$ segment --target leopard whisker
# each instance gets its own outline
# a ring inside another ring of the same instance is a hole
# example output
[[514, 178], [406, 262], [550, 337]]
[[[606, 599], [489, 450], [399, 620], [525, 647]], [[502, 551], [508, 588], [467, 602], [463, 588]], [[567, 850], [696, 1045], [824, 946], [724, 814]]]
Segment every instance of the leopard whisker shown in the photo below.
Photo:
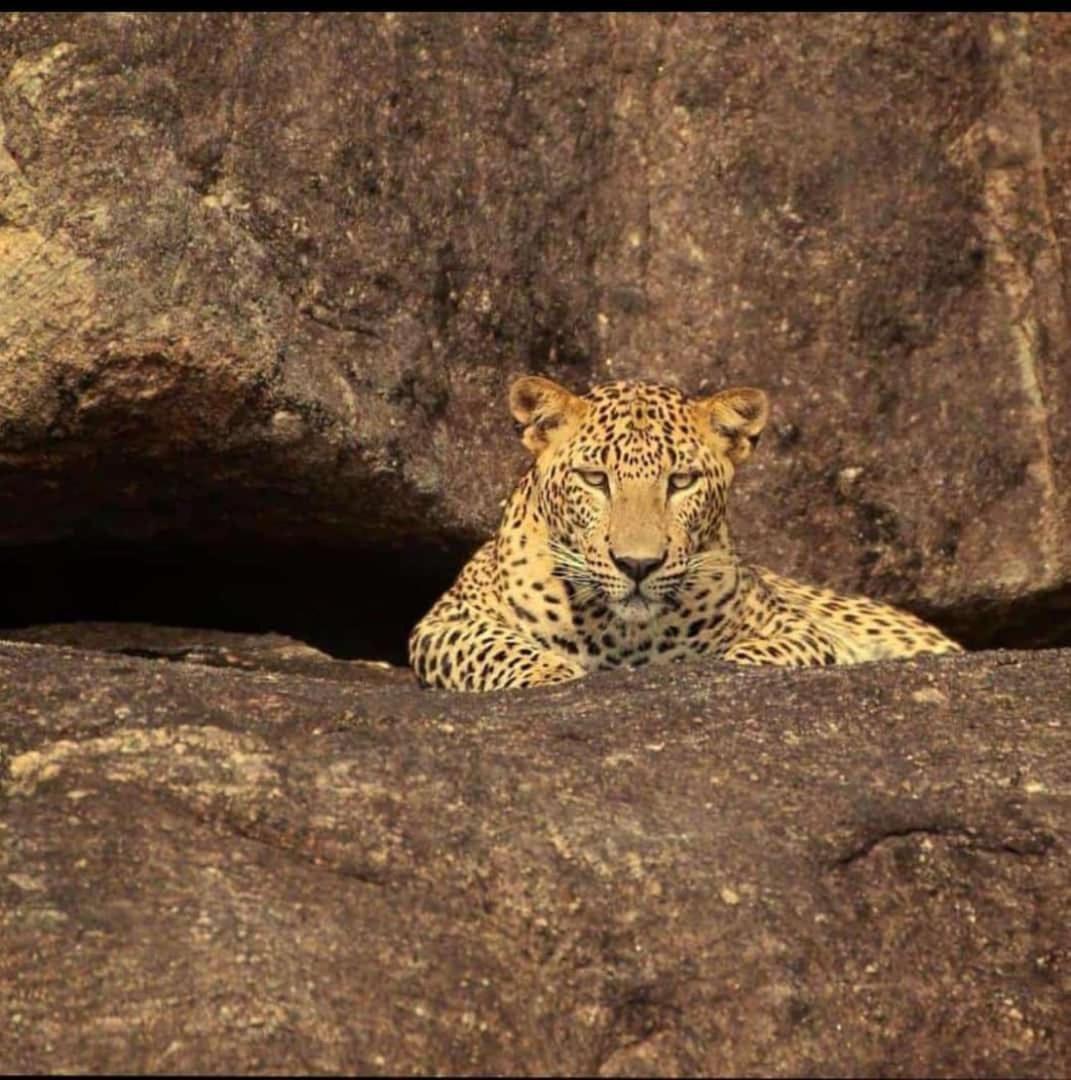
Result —
[[571, 566], [582, 569], [588, 569], [587, 559], [579, 552], [560, 541], [550, 540], [549, 546], [552, 557], [557, 564]]
[[721, 569], [726, 570], [731, 569], [734, 564], [734, 559], [721, 549], [707, 549], [691, 556], [687, 561], [684, 573], [688, 582], [694, 581], [700, 574]]

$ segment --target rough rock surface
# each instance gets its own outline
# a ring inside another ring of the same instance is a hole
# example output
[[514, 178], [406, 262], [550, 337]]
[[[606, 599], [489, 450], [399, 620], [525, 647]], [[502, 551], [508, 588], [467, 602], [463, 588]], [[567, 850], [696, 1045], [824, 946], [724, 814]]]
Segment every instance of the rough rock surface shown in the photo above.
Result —
[[[799, 672], [728, 669], [714, 662], [607, 675], [557, 689], [475, 696], [420, 692], [404, 676], [372, 683], [358, 666], [337, 665], [314, 678], [9, 642], [0, 646], [0, 1067], [5, 1071], [476, 1073], [1059, 1076], [1071, 1071], [1071, 938], [1066, 907], [1071, 884], [1071, 757], [1067, 704], [1071, 651], [1005, 653]], [[149, 650], [194, 639], [96, 629], [98, 643]], [[228, 639], [226, 649], [255, 658], [285, 646]]]
[[470, 540], [489, 531], [523, 459], [504, 408], [504, 386], [520, 370], [540, 370], [580, 386], [617, 374], [668, 379], [694, 391], [735, 381], [764, 385], [774, 397], [772, 436], [738, 491], [737, 531], [748, 554], [781, 570], [963, 619], [1005, 619], [1014, 602], [1028, 613], [1066, 606], [1071, 578], [1071, 370], [1066, 296], [1071, 265], [1071, 144], [1065, 132], [1071, 27], [1064, 15], [775, 15], [7, 14], [0, 21], [0, 542], [181, 539], [364, 545]]
[[413, 683], [409, 670], [379, 661], [341, 661], [307, 644], [279, 634], [242, 634], [211, 629], [198, 629], [129, 623], [78, 622], [46, 624], [2, 631], [2, 639], [17, 642], [71, 646], [78, 649], [196, 664], [331, 678], [338, 681], [359, 681], [366, 685], [377, 683]]

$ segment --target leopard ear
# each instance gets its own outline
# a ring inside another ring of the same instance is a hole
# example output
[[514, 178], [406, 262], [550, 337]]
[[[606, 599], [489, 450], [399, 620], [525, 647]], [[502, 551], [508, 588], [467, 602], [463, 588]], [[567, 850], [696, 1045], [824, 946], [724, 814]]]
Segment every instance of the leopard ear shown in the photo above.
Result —
[[769, 409], [767, 396], [762, 390], [751, 388], [731, 388], [695, 403], [707, 428], [719, 442], [732, 461], [737, 465], [747, 459], [757, 444], [761, 433], [768, 419]]
[[522, 441], [535, 456], [548, 446], [570, 432], [584, 412], [584, 403], [564, 387], [548, 379], [536, 376], [525, 376], [514, 381], [510, 389], [509, 398], [511, 411], [515, 419], [524, 426]]

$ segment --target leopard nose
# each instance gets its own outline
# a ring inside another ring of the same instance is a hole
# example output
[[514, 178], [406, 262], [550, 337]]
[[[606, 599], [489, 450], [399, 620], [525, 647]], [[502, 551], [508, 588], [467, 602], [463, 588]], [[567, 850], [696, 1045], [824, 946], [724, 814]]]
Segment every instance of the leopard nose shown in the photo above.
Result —
[[638, 584], [642, 581], [665, 562], [666, 555], [655, 558], [641, 558], [621, 557], [611, 554], [612, 560], [619, 570]]

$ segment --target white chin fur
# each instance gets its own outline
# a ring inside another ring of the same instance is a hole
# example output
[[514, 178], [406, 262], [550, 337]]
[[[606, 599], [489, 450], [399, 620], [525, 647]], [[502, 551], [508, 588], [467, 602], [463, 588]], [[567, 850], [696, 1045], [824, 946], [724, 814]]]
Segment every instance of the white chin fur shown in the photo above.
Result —
[[616, 617], [627, 624], [637, 624], [645, 622], [652, 618], [655, 612], [655, 604], [641, 596], [634, 595], [627, 600], [613, 604], [612, 609]]

